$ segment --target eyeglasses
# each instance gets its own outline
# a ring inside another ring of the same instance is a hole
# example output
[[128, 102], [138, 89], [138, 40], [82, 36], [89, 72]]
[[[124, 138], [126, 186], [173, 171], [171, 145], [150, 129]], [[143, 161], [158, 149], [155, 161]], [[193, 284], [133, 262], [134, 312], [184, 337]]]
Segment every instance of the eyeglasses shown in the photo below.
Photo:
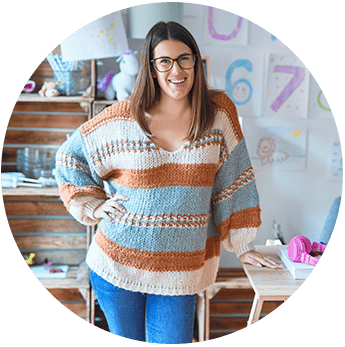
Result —
[[176, 60], [181, 69], [190, 69], [194, 67], [196, 60], [197, 55], [190, 54], [186, 54], [174, 59], [167, 57], [161, 57], [151, 60], [151, 61], [159, 72], [166, 72], [172, 69], [174, 63]]

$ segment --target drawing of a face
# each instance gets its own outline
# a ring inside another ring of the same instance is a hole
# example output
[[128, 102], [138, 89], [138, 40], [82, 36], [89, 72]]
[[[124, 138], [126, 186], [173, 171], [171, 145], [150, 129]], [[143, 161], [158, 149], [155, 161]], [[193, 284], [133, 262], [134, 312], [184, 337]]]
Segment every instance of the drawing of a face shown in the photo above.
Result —
[[261, 158], [265, 158], [271, 156], [274, 151], [275, 148], [274, 139], [273, 139], [269, 137], [263, 137], [259, 142], [258, 144], [257, 153]]
[[233, 93], [236, 99], [236, 100], [240, 100], [241, 101], [246, 99], [247, 98], [247, 94], [246, 89], [244, 86], [240, 87], [242, 86], [237, 86], [234, 91], [234, 93]]

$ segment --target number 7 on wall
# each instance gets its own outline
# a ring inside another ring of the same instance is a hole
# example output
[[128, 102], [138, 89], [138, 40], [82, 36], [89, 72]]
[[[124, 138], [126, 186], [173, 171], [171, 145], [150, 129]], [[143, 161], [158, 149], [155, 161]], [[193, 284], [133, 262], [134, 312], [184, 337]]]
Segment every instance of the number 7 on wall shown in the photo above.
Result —
[[280, 65], [276, 65], [274, 68], [274, 72], [281, 72], [291, 74], [293, 74], [293, 77], [289, 83], [278, 96], [271, 105], [271, 109], [275, 112], [277, 112], [283, 104], [293, 93], [302, 83], [305, 77], [305, 69], [301, 67], [296, 66]]

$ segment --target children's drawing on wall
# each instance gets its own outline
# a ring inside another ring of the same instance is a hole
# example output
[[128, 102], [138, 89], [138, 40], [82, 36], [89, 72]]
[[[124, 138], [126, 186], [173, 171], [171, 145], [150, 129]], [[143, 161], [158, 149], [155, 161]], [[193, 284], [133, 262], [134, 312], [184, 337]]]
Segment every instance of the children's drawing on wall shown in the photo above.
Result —
[[330, 157], [328, 175], [329, 173], [329, 179], [335, 181], [342, 181], [343, 175], [343, 165], [341, 147], [340, 141], [338, 137], [334, 137], [332, 140], [330, 151]]
[[288, 153], [287, 153], [283, 151], [277, 151], [276, 148], [276, 140], [270, 137], [264, 137], [260, 139], [260, 140], [257, 147], [257, 153], [258, 155], [261, 159], [261, 165], [272, 164], [270, 163], [276, 162], [280, 162], [285, 160], [289, 157]]
[[63, 61], [76, 60], [82, 60], [93, 59], [96, 55], [98, 59], [119, 56], [120, 54], [128, 49], [128, 44], [125, 30], [120, 12], [115, 12], [100, 18], [94, 21], [80, 29], [61, 43], [61, 52]]
[[248, 21], [241, 17], [226, 11], [212, 7], [205, 7], [205, 11], [207, 11], [207, 23], [205, 23], [204, 39], [204, 43], [216, 43], [231, 45], [247, 45], [248, 37]]
[[332, 113], [331, 110], [324, 93], [323, 92], [313, 76], [311, 76], [310, 89], [310, 95], [309, 108], [311, 117], [332, 117]]
[[229, 52], [224, 50], [220, 51], [215, 63], [213, 71], [217, 77], [215, 87], [225, 90], [229, 97], [233, 100], [237, 107], [240, 116], [261, 116], [261, 111], [262, 105], [261, 101], [262, 97], [262, 78], [264, 67], [264, 56], [260, 54], [251, 54], [239, 48], [240, 49], [233, 49]]
[[308, 112], [308, 105], [309, 83], [310, 73], [297, 57], [290, 55], [285, 55], [269, 54], [268, 69], [265, 109], [264, 116], [283, 116], [303, 118], [307, 118]]
[[259, 128], [247, 128], [245, 132], [248, 148], [254, 168], [258, 170], [265, 168], [271, 168], [283, 170], [296, 170], [300, 171], [305, 169], [306, 157], [306, 151], [307, 133], [306, 129], [298, 127], [291, 127], [271, 126], [273, 127]]

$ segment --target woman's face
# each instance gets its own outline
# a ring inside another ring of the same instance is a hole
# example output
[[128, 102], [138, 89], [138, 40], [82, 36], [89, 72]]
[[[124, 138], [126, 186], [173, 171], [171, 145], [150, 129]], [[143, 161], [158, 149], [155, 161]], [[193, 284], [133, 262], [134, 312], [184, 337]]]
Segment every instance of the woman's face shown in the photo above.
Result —
[[[161, 89], [161, 101], [165, 98], [171, 98], [175, 100], [183, 100], [188, 99], [189, 92], [191, 91], [194, 81], [194, 67], [190, 69], [182, 69], [175, 60], [172, 67], [168, 72], [159, 72], [156, 68], [154, 64], [153, 65], [152, 73], [154, 78], [157, 78], [157, 81]], [[155, 47], [154, 52], [153, 59], [164, 57], [174, 59], [187, 54], [193, 54], [190, 48], [182, 42], [174, 40], [166, 40], [161, 42]]]

